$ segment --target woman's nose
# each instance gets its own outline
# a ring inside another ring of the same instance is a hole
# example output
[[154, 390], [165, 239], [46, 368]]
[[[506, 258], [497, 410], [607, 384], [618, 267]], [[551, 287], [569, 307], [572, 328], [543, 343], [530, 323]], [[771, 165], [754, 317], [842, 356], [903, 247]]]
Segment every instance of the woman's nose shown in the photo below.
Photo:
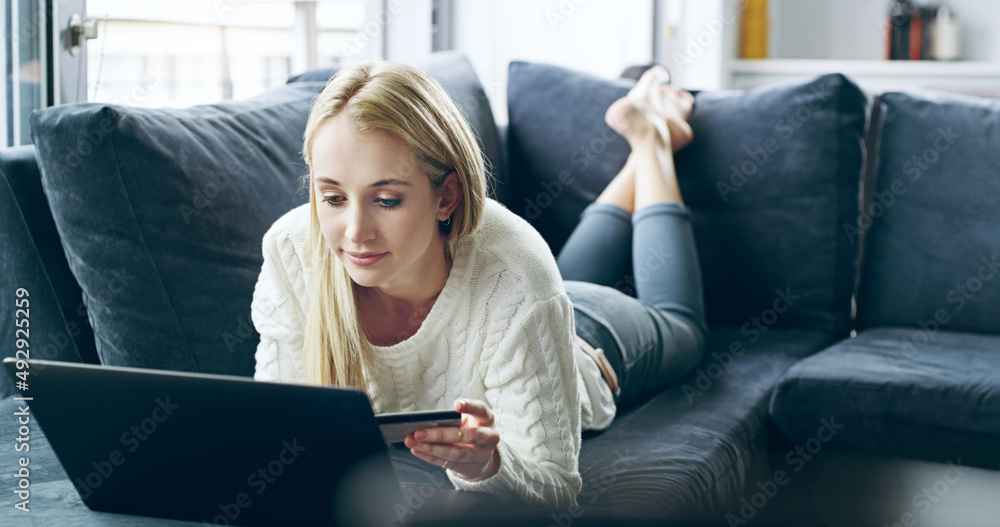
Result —
[[359, 244], [373, 237], [374, 228], [371, 220], [362, 207], [352, 206], [347, 214], [346, 229], [346, 236], [353, 244]]

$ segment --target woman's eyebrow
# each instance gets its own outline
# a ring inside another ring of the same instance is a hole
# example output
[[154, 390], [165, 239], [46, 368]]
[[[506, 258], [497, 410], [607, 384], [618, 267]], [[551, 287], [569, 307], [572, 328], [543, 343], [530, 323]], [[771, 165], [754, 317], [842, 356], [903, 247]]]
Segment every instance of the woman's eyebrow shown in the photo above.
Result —
[[374, 183], [369, 186], [373, 187], [391, 185], [395, 184], [399, 185], [412, 186], [410, 182], [400, 179], [391, 178], [389, 179], [381, 180]]
[[[370, 187], [376, 187], [396, 184], [399, 185], [413, 186], [410, 182], [400, 179], [391, 178], [393, 179], [386, 179], [377, 181], [371, 184]], [[317, 181], [331, 185], [340, 186], [339, 182], [330, 178], [322, 177], [317, 177]]]

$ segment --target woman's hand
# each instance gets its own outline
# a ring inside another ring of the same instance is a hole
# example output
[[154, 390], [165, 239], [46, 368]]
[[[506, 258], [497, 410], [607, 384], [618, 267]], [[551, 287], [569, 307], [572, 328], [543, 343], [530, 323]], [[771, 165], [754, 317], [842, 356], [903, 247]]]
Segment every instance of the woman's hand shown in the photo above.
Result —
[[415, 456], [425, 461], [453, 471], [469, 481], [479, 481], [490, 477], [497, 473], [501, 462], [497, 445], [500, 437], [494, 426], [494, 416], [485, 403], [478, 400], [457, 399], [454, 405], [455, 411], [462, 413], [461, 427], [441, 427], [418, 430], [405, 438], [404, 443]]

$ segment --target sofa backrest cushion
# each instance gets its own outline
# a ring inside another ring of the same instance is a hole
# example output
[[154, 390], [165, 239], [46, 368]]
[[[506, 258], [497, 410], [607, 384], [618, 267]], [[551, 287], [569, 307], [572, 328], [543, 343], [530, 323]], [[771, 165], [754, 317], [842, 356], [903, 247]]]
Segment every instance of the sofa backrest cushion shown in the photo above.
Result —
[[[692, 211], [704, 284], [709, 325], [743, 325], [750, 337], [776, 325], [822, 328], [842, 335], [849, 330], [857, 248], [842, 234], [841, 225], [856, 223], [868, 99], [858, 87], [843, 76], [833, 74], [802, 84], [765, 87], [739, 92], [698, 93], [691, 120], [695, 141], [675, 156], [683, 198]], [[508, 144], [511, 180], [515, 192], [511, 209], [529, 220], [543, 235], [556, 255], [578, 221], [582, 208], [595, 199], [624, 163], [630, 147], [603, 122], [606, 108], [635, 84], [630, 81], [608, 80], [554, 66], [514, 61], [510, 68], [508, 92], [509, 123]]]
[[862, 225], [868, 228], [859, 286], [857, 312], [859, 329], [877, 326], [918, 327], [931, 334], [939, 329], [1000, 334], [1000, 219], [1000, 103], [975, 97], [926, 93], [883, 93], [884, 114], [880, 136], [877, 179], [871, 205], [862, 216]]
[[[7, 343], [0, 352], [0, 358], [10, 357], [93, 363], [98, 363], [94, 341], [81, 291], [70, 270], [61, 246], [58, 233], [43, 191], [33, 145], [0, 149], [0, 226], [0, 291], [0, 312], [9, 317], [0, 327], [0, 341]], [[19, 392], [11, 378], [4, 374], [0, 378], [0, 398]], [[18, 354], [19, 350], [28, 354]]]
[[95, 334], [98, 353], [103, 364], [253, 376], [257, 335], [250, 317], [251, 295], [262, 264], [261, 237], [279, 216], [309, 199], [298, 178], [306, 172], [301, 156], [302, 136], [312, 100], [323, 83], [300, 83], [279, 88], [247, 100], [179, 109], [147, 109], [92, 103], [62, 105], [33, 113], [31, 124], [46, 194], [72, 271], [81, 286]]

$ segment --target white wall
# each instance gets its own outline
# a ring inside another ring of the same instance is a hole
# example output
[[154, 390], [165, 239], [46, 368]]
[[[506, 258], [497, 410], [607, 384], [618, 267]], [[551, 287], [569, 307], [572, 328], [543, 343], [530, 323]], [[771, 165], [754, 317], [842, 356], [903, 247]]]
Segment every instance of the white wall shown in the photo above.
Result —
[[675, 83], [687, 89], [714, 90], [721, 88], [726, 83], [725, 72], [730, 58], [734, 56], [740, 20], [739, 0], [687, 0], [680, 10], [679, 26], [671, 46], [668, 63]]
[[[431, 52], [431, 43], [432, 11], [431, 0], [391, 0], [385, 3], [385, 16], [387, 20], [387, 25], [391, 28], [387, 34], [385, 56], [388, 60], [405, 63], [414, 63]], [[380, 0], [368, 0], [368, 5], [381, 4]], [[381, 6], [373, 10], [381, 14]], [[369, 11], [372, 17], [372, 10], [370, 6]]]
[[521, 60], [555, 64], [609, 78], [616, 78], [627, 66], [652, 62], [653, 53], [653, 0], [477, 0], [453, 2], [451, 31], [454, 48], [465, 52], [476, 69], [491, 101], [497, 122], [507, 122], [506, 100], [507, 68], [512, 60]]

